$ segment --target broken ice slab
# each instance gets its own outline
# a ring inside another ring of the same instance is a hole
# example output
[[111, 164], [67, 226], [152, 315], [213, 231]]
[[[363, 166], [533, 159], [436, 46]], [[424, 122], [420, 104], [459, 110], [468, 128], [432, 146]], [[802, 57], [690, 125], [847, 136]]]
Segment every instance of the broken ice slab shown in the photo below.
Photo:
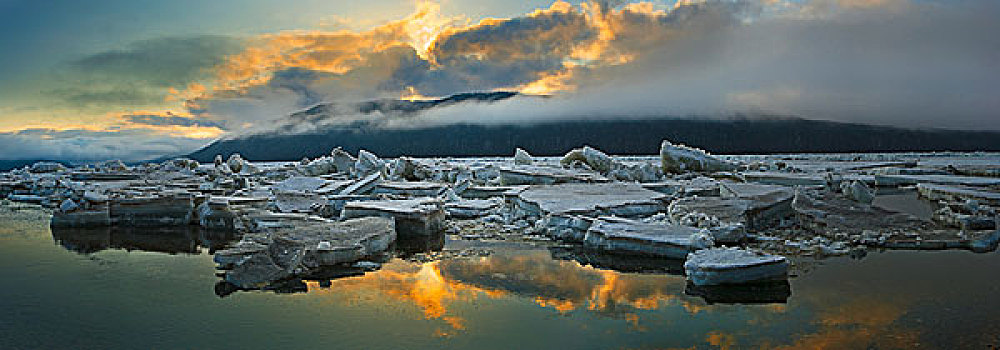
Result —
[[718, 196], [720, 190], [718, 181], [708, 177], [701, 176], [696, 178], [688, 180], [669, 180], [660, 182], [646, 183], [641, 183], [644, 188], [670, 195], [679, 197], [692, 196]]
[[859, 234], [866, 230], [919, 230], [929, 223], [908, 214], [891, 211], [875, 206], [859, 203], [839, 195], [823, 191], [809, 191], [797, 188], [792, 205], [799, 224], [803, 227], [817, 233], [836, 231], [852, 234]]
[[675, 145], [667, 140], [663, 140], [661, 144], [660, 155], [663, 171], [667, 173], [700, 172], [707, 172], [730, 171], [736, 169], [736, 164], [730, 162], [711, 155], [703, 150], [697, 148], [689, 147], [683, 144]]
[[552, 238], [570, 242], [582, 242], [586, 236], [586, 232], [596, 219], [579, 215], [551, 214], [541, 218], [541, 228], [543, 233]]
[[995, 186], [1000, 186], [1000, 178], [992, 178], [952, 175], [875, 175], [875, 182], [877, 186], [886, 186], [884, 187], [915, 185], [919, 183], [926, 183], [946, 185], [957, 185], [978, 187]]
[[323, 187], [329, 185], [331, 181], [316, 177], [307, 177], [297, 176], [288, 178], [271, 186], [272, 191], [276, 193], [286, 192], [291, 193], [313, 193]]
[[800, 173], [778, 172], [742, 172], [738, 175], [743, 178], [745, 182], [752, 182], [764, 184], [788, 186], [820, 186], [826, 183], [823, 174], [815, 173]]
[[265, 208], [269, 200], [267, 197], [239, 196], [213, 196], [212, 199], [225, 200], [231, 206], [242, 206], [258, 208]]
[[987, 204], [996, 206], [1000, 205], [1000, 192], [984, 190], [983, 188], [977, 188], [965, 186], [953, 185], [942, 185], [927, 183], [922, 183], [917, 185], [917, 189], [922, 197], [932, 200], [962, 201], [969, 200], [976, 200], [983, 204]]
[[372, 216], [388, 217], [395, 218], [395, 222], [397, 233], [400, 238], [421, 237], [443, 235], [444, 229], [444, 222], [446, 215], [441, 203], [437, 200], [419, 199], [409, 200], [382, 200], [355, 202], [347, 202], [341, 212], [341, 219], [347, 219]]
[[393, 220], [387, 218], [371, 217], [338, 222], [323, 220], [310, 220], [300, 221], [290, 227], [276, 227], [261, 233], [248, 234], [231, 248], [216, 252], [214, 260], [225, 268], [232, 268], [225, 275], [226, 281], [240, 288], [247, 289], [265, 288], [275, 283], [322, 267], [355, 262], [387, 250], [396, 238]]
[[685, 294], [700, 297], [705, 300], [708, 304], [753, 304], [786, 303], [791, 294], [790, 283], [786, 280], [779, 280], [777, 281], [763, 281], [759, 282], [733, 285], [706, 285], [700, 286], [690, 282], [686, 285]]
[[517, 165], [512, 167], [501, 167], [500, 170], [499, 180], [502, 185], [541, 185], [567, 183], [590, 183], [609, 182], [610, 180], [596, 173], [574, 170], [542, 166]]
[[626, 217], [635, 217], [652, 215], [664, 209], [668, 195], [646, 189], [635, 183], [607, 183], [605, 184], [569, 184], [532, 186], [511, 197], [517, 216], [525, 216], [540, 217], [550, 214], [564, 214], [594, 216], [607, 215]]
[[184, 193], [150, 197], [114, 198], [110, 200], [110, 207], [109, 212], [112, 225], [123, 226], [173, 226], [188, 225], [192, 223], [193, 212], [194, 208], [192, 195]]
[[470, 186], [463, 191], [456, 191], [462, 198], [477, 199], [485, 199], [499, 197], [503, 197], [505, 193], [512, 190], [519, 191], [527, 188], [527, 185], [520, 185], [516, 186]]
[[342, 195], [359, 195], [368, 193], [382, 180], [382, 175], [377, 172], [366, 176], [358, 180], [341, 190], [339, 194]]
[[20, 202], [38, 204], [48, 201], [48, 197], [35, 195], [19, 194], [11, 194], [7, 196], [7, 199], [16, 202]]
[[770, 192], [761, 189], [740, 191], [747, 198], [697, 197], [690, 197], [677, 199], [669, 205], [668, 212], [671, 218], [678, 222], [684, 221], [684, 216], [695, 215], [703, 215], [717, 218], [722, 223], [742, 224], [745, 229], [752, 232], [764, 230], [778, 226], [786, 219], [793, 217], [795, 213], [792, 209], [791, 202], [794, 197], [793, 192], [783, 189], [771, 189]]
[[386, 194], [410, 197], [436, 197], [442, 194], [448, 188], [445, 184], [430, 182], [382, 182], [377, 184], [371, 192], [374, 194]]
[[720, 187], [720, 196], [723, 198], [734, 198], [754, 200], [766, 204], [772, 202], [778, 202], [787, 200], [791, 200], [794, 194], [792, 188], [784, 186], [748, 183], [737, 183], [724, 181], [719, 183]]
[[904, 237], [893, 237], [886, 240], [882, 246], [886, 248], [895, 249], [932, 250], [959, 249], [969, 250], [978, 253], [982, 253], [995, 251], [1000, 243], [1000, 230], [988, 230], [986, 231], [972, 231], [963, 233], [961, 236], [957, 236], [953, 231], [946, 231], [947, 233], [943, 235], [939, 234], [924, 234], [918, 237], [919, 239]]
[[602, 251], [626, 254], [636, 254], [677, 259], [684, 259], [693, 249], [691, 236], [697, 234], [702, 230], [693, 227], [659, 223], [654, 224], [614, 218], [602, 218], [595, 221], [588, 229], [583, 242], [584, 246]]
[[445, 208], [449, 217], [463, 219], [475, 218], [485, 216], [493, 213], [498, 210], [503, 204], [503, 202], [498, 200], [480, 199], [474, 199], [470, 200], [462, 200], [446, 203]]
[[687, 278], [694, 284], [699, 286], [714, 285], [739, 284], [762, 281], [787, 279], [788, 263], [786, 257], [754, 252], [739, 248], [714, 248], [695, 251], [689, 254], [684, 265]]
[[111, 219], [108, 206], [104, 204], [94, 205], [89, 208], [77, 208], [71, 211], [58, 210], [54, 212], [50, 224], [51, 227], [64, 227], [83, 228], [106, 227], [111, 226]]
[[609, 156], [603, 152], [589, 146], [585, 146], [578, 149], [574, 149], [569, 152], [559, 161], [562, 166], [569, 166], [575, 162], [581, 162], [585, 164], [590, 168], [598, 172], [606, 174], [615, 168], [621, 166]]
[[72, 180], [77, 181], [113, 181], [136, 180], [141, 178], [141, 174], [129, 173], [105, 173], [83, 172], [74, 172], [70, 175]]
[[197, 212], [198, 220], [201, 227], [208, 229], [234, 231], [240, 226], [237, 214], [231, 209], [229, 199], [225, 198], [210, 198], [197, 207]]
[[286, 192], [288, 193], [277, 193], [274, 197], [274, 203], [279, 212], [286, 213], [311, 213], [316, 206], [324, 204], [328, 202], [324, 197], [316, 194]]

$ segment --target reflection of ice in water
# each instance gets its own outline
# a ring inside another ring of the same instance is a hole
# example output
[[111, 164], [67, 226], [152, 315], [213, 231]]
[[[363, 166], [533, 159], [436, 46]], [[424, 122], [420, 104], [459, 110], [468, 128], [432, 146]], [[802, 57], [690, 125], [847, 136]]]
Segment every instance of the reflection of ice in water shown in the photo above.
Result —
[[203, 230], [196, 227], [186, 227], [147, 229], [114, 228], [110, 227], [100, 228], [66, 228], [52, 227], [51, 231], [53, 240], [68, 250], [83, 254], [90, 254], [109, 249], [125, 250], [129, 251], [134, 250], [172, 254], [202, 254], [202, 248], [209, 248], [208, 253], [212, 254], [216, 249], [220, 248], [233, 239], [234, 233], [230, 232]]

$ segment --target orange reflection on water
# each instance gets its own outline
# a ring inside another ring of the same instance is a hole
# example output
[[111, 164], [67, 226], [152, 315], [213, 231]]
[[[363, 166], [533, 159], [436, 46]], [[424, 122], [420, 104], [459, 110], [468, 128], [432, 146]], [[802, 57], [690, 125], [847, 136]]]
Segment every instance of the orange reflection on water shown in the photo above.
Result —
[[348, 293], [356, 295], [374, 295], [418, 306], [425, 319], [443, 321], [450, 326], [451, 330], [439, 330], [439, 335], [449, 335], [467, 328], [466, 319], [452, 310], [453, 303], [469, 303], [480, 297], [498, 299], [514, 295], [531, 300], [541, 307], [551, 308], [561, 313], [583, 310], [628, 321], [639, 329], [639, 315], [633, 311], [656, 309], [669, 302], [677, 302], [692, 314], [701, 311], [706, 306], [697, 306], [678, 298], [684, 287], [683, 276], [625, 274], [582, 266], [576, 262], [553, 260], [546, 254], [525, 254], [513, 256], [496, 256], [474, 259], [458, 259], [418, 264], [399, 261], [386, 264], [382, 270], [361, 276], [334, 280], [331, 288], [320, 288], [318, 282], [307, 282], [310, 292], [327, 293]]
[[[489, 290], [448, 280], [441, 275], [437, 261], [424, 264], [394, 263], [385, 265], [382, 270], [362, 276], [334, 280], [332, 288], [320, 288], [319, 283], [314, 281], [306, 282], [310, 292], [323, 293], [350, 293], [359, 294], [372, 292], [399, 302], [412, 303], [421, 309], [424, 318], [442, 320], [454, 330], [462, 330], [466, 328], [464, 317], [449, 314], [447, 305], [457, 301], [471, 301], [480, 294], [495, 298], [504, 296], [503, 291]], [[439, 335], [450, 335], [450, 331], [438, 330]]]

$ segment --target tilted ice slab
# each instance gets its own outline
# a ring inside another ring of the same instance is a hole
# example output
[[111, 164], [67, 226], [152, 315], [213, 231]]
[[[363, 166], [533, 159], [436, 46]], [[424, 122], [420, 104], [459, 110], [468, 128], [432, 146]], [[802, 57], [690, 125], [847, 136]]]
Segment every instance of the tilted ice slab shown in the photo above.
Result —
[[1000, 178], [993, 178], [950, 175], [876, 175], [876, 185], [881, 186], [894, 186], [915, 185], [919, 183], [929, 183], [947, 185], [958, 185], [982, 187], [989, 186], [1000, 186]]
[[542, 166], [519, 165], [511, 167], [500, 167], [499, 182], [504, 185], [539, 185], [569, 183], [578, 183], [609, 182], [610, 180], [596, 173]]
[[760, 281], [787, 279], [788, 262], [785, 257], [754, 252], [738, 248], [715, 248], [696, 251], [689, 254], [684, 266], [688, 279], [695, 285], [710, 285], [739, 284]]
[[514, 203], [518, 216], [530, 216], [539, 217], [549, 214], [571, 214], [591, 216], [608, 215], [627, 217], [633, 217], [651, 215], [665, 209], [665, 202], [667, 195], [646, 189], [635, 183], [609, 183], [605, 184], [565, 184], [546, 186], [532, 186], [522, 191], [513, 198]]
[[427, 182], [404, 182], [382, 182], [376, 185], [370, 193], [377, 194], [387, 194], [412, 197], [435, 197], [444, 192], [447, 186], [441, 183]]
[[985, 204], [994, 205], [1000, 205], [1000, 192], [990, 191], [986, 191], [980, 188], [976, 188], [963, 186], [955, 186], [932, 184], [923, 183], [916, 186], [921, 196], [933, 200], [975, 200]]
[[683, 145], [675, 145], [664, 139], [661, 144], [660, 153], [662, 167], [664, 172], [672, 173], [695, 172], [707, 172], [730, 171], [736, 169], [736, 165], [730, 162], [711, 155], [703, 150]]
[[775, 171], [773, 172], [741, 172], [739, 176], [748, 182], [752, 182], [766, 184], [788, 186], [813, 186], [824, 185], [826, 181], [821, 173], [799, 173], [779, 172]]

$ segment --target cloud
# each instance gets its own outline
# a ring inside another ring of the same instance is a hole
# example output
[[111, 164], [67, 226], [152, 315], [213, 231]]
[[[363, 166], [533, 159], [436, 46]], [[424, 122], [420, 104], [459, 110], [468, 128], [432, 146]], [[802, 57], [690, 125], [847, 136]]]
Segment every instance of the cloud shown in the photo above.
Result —
[[163, 134], [155, 130], [146, 129], [110, 130], [97, 130], [75, 129], [61, 130], [36, 128], [14, 132], [0, 133], [0, 147], [3, 151], [3, 159], [53, 159], [73, 161], [89, 161], [111, 159], [121, 159], [127, 161], [139, 161], [172, 154], [177, 155], [184, 154], [205, 144], [205, 139]]
[[[101, 127], [111, 130], [139, 130], [165, 137], [193, 132], [197, 139], [209, 140], [229, 131], [236, 134], [288, 126], [290, 114], [328, 103], [325, 117], [310, 117], [289, 130], [311, 130], [311, 122], [378, 120], [393, 128], [446, 123], [529, 123], [537, 121], [682, 116], [724, 117], [739, 114], [777, 115], [897, 126], [1000, 130], [1000, 36], [1000, 5], [984, 0], [953, 2], [894, 0], [709, 0], [680, 2], [669, 8], [648, 3], [588, 2], [577, 5], [562, 2], [513, 18], [486, 18], [474, 22], [462, 16], [443, 16], [435, 3], [420, 3], [412, 15], [360, 31], [295, 30], [246, 37], [202, 36], [151, 39], [67, 62], [56, 81], [43, 89], [55, 102], [42, 110], [49, 114], [77, 111], [65, 119], [89, 121], [103, 114]], [[457, 104], [401, 117], [379, 113], [358, 113], [348, 106], [374, 99], [440, 97], [463, 92], [503, 90], [550, 95], [547, 99], [518, 98], [487, 104]]]
[[242, 41], [233, 37], [205, 35], [201, 36], [156, 38], [132, 43], [122, 48], [100, 52], [70, 61], [55, 71], [43, 88], [45, 97], [54, 98], [65, 108], [92, 110], [99, 113], [126, 108], [139, 108], [163, 105], [171, 89], [188, 89], [190, 85], [201, 81], [210, 80], [214, 67], [222, 63], [227, 56], [239, 52], [242, 48]]
[[[809, 118], [917, 128], [1000, 129], [1000, 39], [990, 33], [1000, 32], [1000, 6], [977, 1], [951, 4], [883, 2], [861, 6], [857, 1], [818, 10], [813, 2], [787, 8], [778, 13], [746, 3], [709, 2], [680, 6], [666, 13], [636, 13], [624, 10], [605, 16], [614, 35], [601, 49], [629, 58], [625, 64], [596, 64], [568, 67], [562, 76], [552, 75], [560, 85], [576, 87], [544, 100], [523, 100], [460, 106], [432, 111], [423, 116], [424, 123], [521, 123], [559, 119], [594, 119], [681, 116], [725, 117], [740, 114], [787, 115]], [[399, 127], [415, 121], [397, 121]]]
[[222, 125], [214, 121], [195, 118], [183, 117], [167, 113], [166, 115], [150, 114], [128, 114], [121, 117], [129, 123], [151, 126], [171, 126], [194, 127], [203, 127], [225, 129]]
[[203, 35], [205, 36], [159, 38], [135, 42], [124, 48], [97, 53], [69, 62], [70, 68], [81, 74], [133, 81], [140, 81], [152, 86], [167, 87], [184, 86], [191, 82], [204, 78], [205, 70], [222, 63], [227, 55], [238, 52], [243, 47], [240, 40], [225, 36]]

